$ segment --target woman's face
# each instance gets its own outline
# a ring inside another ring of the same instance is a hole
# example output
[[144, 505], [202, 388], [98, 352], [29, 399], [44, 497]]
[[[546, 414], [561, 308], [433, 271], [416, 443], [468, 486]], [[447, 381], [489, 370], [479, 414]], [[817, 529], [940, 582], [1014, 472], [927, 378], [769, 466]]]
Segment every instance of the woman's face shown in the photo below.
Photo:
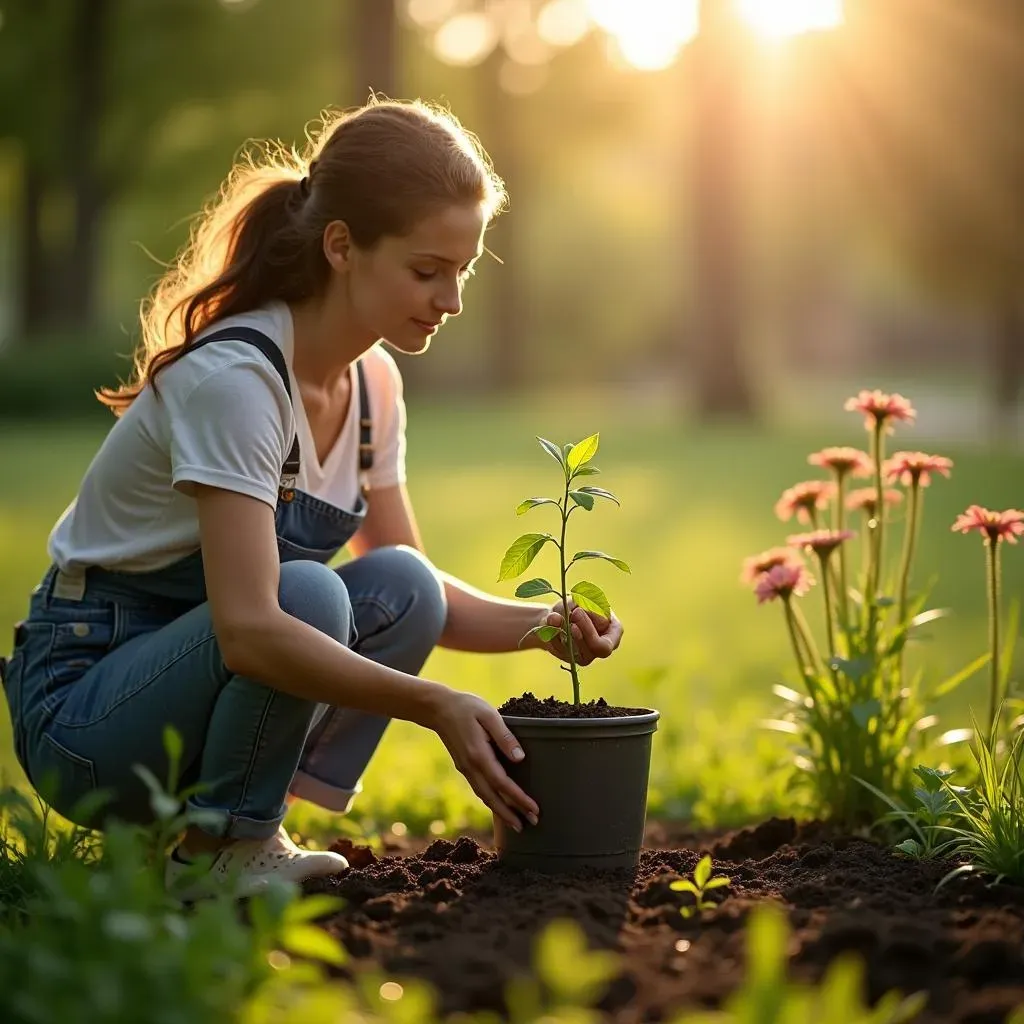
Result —
[[426, 351], [434, 334], [449, 316], [457, 316], [462, 310], [462, 289], [482, 251], [485, 220], [483, 209], [479, 204], [448, 206], [422, 219], [409, 234], [400, 237], [386, 236], [367, 251], [353, 246], [349, 275], [349, 294], [356, 320], [377, 338], [382, 338], [402, 352], [414, 354]]

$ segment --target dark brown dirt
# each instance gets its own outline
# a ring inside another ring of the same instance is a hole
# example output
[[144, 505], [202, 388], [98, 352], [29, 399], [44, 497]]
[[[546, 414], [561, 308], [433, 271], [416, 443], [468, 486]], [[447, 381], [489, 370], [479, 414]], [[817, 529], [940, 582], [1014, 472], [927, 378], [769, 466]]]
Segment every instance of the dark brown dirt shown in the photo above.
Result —
[[543, 699], [536, 697], [532, 692], [526, 692], [522, 696], [508, 699], [498, 710], [503, 715], [542, 718], [608, 718], [650, 714], [650, 709], [631, 708], [608, 705], [603, 697], [577, 705], [550, 696]]
[[[617, 950], [624, 968], [600, 1005], [607, 1019], [622, 1024], [657, 1021], [682, 1007], [717, 1007], [742, 979], [745, 920], [756, 905], [772, 900], [786, 909], [793, 931], [790, 968], [792, 978], [815, 981], [838, 954], [853, 950], [865, 960], [868, 997], [875, 1000], [887, 990], [928, 991], [929, 1003], [921, 1023], [1003, 1024], [1010, 1010], [1024, 1003], [1024, 889], [1003, 885], [988, 886], [977, 876], [956, 880], [936, 893], [935, 886], [951, 865], [916, 863], [867, 840], [832, 833], [820, 825], [773, 819], [753, 828], [717, 837], [698, 836], [653, 822], [636, 872], [550, 877], [509, 871], [498, 865], [493, 851], [469, 837], [435, 841], [414, 853], [376, 857], [349, 844], [345, 852], [361, 865], [344, 877], [310, 883], [308, 888], [344, 896], [349, 906], [324, 925], [344, 942], [353, 957], [352, 967], [381, 966], [391, 975], [427, 979], [438, 991], [443, 1012], [502, 1008], [505, 983], [530, 968], [532, 940], [547, 921], [563, 916], [580, 923], [593, 947]], [[731, 876], [731, 887], [712, 894], [719, 905], [698, 919], [684, 919], [677, 910], [690, 896], [670, 890], [669, 882], [692, 871], [703, 851], [713, 855], [716, 871]]]

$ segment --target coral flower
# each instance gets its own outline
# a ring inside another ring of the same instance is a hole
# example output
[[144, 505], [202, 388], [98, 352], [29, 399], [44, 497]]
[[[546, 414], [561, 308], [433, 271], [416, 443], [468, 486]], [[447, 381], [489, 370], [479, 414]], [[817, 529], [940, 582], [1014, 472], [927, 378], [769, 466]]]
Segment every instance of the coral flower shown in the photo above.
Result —
[[883, 475], [891, 481], [899, 480], [906, 486], [919, 485], [923, 487], [929, 486], [932, 473], [940, 473], [948, 478], [953, 465], [952, 459], [941, 456], [929, 455], [923, 452], [900, 451], [893, 454], [883, 465]]
[[1004, 539], [1011, 543], [1017, 544], [1016, 536], [1024, 534], [1024, 512], [1014, 509], [1003, 511], [992, 511], [978, 505], [971, 505], [964, 514], [959, 516], [951, 529], [965, 534], [974, 529], [984, 534], [988, 543], [995, 544]]
[[878, 390], [861, 390], [858, 395], [847, 400], [844, 407], [848, 411], [861, 412], [865, 417], [865, 426], [869, 431], [882, 426], [886, 432], [892, 432], [892, 421], [903, 421], [912, 422], [916, 417], [916, 413], [909, 400], [899, 394], [888, 394]]
[[821, 560], [827, 560], [831, 555], [833, 551], [846, 541], [857, 535], [852, 531], [823, 529], [807, 533], [794, 535], [787, 538], [787, 542], [794, 547], [811, 549]]
[[870, 476], [873, 470], [873, 462], [867, 453], [852, 447], [828, 447], [816, 453], [811, 454], [807, 459], [810, 464], [830, 469], [841, 479], [850, 474], [861, 477]]
[[812, 480], [799, 483], [785, 491], [775, 506], [775, 512], [779, 519], [787, 521], [795, 514], [798, 521], [802, 523], [811, 523], [815, 509], [825, 509], [836, 492], [836, 484], [826, 481]]
[[775, 566], [756, 580], [755, 593], [759, 604], [778, 599], [788, 600], [793, 596], [803, 596], [815, 582], [813, 577], [804, 566], [796, 564], [781, 564]]
[[804, 565], [802, 557], [790, 547], [780, 547], [769, 549], [744, 560], [741, 581], [746, 584], [753, 584], [762, 575], [779, 565]]
[[[869, 517], [875, 515], [877, 500], [876, 488], [868, 487], [851, 491], [846, 500], [846, 507], [851, 510], [865, 512]], [[883, 491], [885, 505], [897, 505], [904, 499], [902, 492], [890, 488]]]

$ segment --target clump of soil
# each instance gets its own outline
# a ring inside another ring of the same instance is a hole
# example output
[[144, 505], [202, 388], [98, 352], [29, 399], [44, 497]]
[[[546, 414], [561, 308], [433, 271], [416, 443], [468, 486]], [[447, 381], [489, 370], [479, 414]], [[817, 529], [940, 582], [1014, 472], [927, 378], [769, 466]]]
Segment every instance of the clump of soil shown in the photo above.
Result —
[[[1009, 1011], [1024, 1003], [1024, 889], [965, 876], [934, 892], [950, 863], [918, 863], [862, 838], [838, 834], [821, 825], [774, 819], [753, 828], [721, 836], [699, 836], [652, 822], [648, 844], [635, 871], [552, 876], [506, 870], [489, 847], [465, 836], [454, 842], [438, 839], [414, 855], [365, 858], [346, 876], [309, 882], [308, 889], [341, 895], [348, 906], [323, 923], [348, 949], [354, 959], [344, 973], [380, 966], [391, 975], [422, 978], [434, 985], [443, 1012], [503, 1009], [506, 982], [531, 969], [533, 940], [547, 922], [565, 916], [578, 921], [593, 947], [617, 950], [623, 970], [599, 1005], [607, 1020], [625, 1024], [662, 1020], [684, 1006], [717, 1008], [743, 978], [745, 920], [755, 906], [770, 900], [786, 910], [792, 929], [790, 973], [796, 979], [816, 981], [836, 955], [853, 950], [865, 962], [867, 995], [872, 1001], [891, 989], [928, 992], [929, 1001], [920, 1024], [1003, 1024]], [[683, 919], [678, 909], [692, 897], [671, 890], [670, 882], [691, 872], [704, 851], [713, 855], [716, 871], [732, 878], [730, 887], [710, 894], [719, 905], [697, 919]]]
[[650, 709], [610, 706], [603, 697], [577, 705], [551, 696], [543, 699], [537, 697], [531, 692], [526, 692], [522, 696], [508, 699], [497, 711], [503, 715], [539, 718], [567, 719], [572, 718], [611, 718], [650, 714]]

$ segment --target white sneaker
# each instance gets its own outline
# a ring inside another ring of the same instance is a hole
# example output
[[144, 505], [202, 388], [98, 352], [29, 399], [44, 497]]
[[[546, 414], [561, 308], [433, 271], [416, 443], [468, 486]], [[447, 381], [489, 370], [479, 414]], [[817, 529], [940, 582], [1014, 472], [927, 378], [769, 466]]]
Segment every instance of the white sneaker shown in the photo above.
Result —
[[349, 867], [348, 861], [340, 854], [323, 851], [309, 851], [295, 845], [282, 826], [275, 835], [265, 840], [239, 840], [223, 848], [215, 857], [208, 871], [198, 878], [179, 886], [180, 879], [194, 868], [192, 864], [179, 859], [177, 849], [168, 857], [165, 867], [165, 885], [182, 900], [188, 902], [212, 896], [219, 892], [231, 891], [238, 898], [252, 896], [269, 888], [276, 879], [297, 883], [310, 878], [345, 873]]

